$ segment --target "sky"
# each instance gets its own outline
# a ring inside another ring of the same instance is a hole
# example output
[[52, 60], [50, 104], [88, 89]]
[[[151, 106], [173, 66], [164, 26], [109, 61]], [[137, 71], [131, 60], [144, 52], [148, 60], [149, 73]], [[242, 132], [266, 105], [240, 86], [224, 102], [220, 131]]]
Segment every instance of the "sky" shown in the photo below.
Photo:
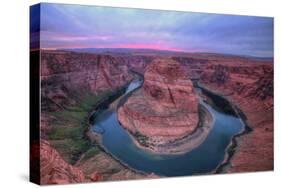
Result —
[[51, 4], [41, 4], [40, 36], [41, 48], [55, 49], [68, 48], [136, 48], [178, 51], [195, 52], [205, 52], [255, 56], [260, 57], [273, 57], [273, 18], [265, 17], [241, 16], [185, 12], [136, 9], [115, 8], [77, 5]]

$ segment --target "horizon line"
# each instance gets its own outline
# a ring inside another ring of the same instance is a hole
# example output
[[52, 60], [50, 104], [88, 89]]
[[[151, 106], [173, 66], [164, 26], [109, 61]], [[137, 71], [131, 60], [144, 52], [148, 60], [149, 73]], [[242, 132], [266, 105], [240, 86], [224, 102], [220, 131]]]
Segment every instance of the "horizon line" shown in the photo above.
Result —
[[257, 56], [242, 54], [238, 54], [224, 53], [208, 51], [187, 51], [176, 49], [165, 49], [147, 48], [138, 48], [130, 47], [132, 48], [120, 47], [80, 47], [82, 48], [76, 47], [78, 48], [38, 48], [41, 50], [70, 50], [87, 49], [126, 49], [143, 50], [149, 50], [160, 51], [164, 51], [180, 53], [188, 53], [193, 54], [191, 53], [197, 54], [195, 53], [202, 54], [206, 54], [221, 55], [225, 55], [242, 57], [255, 58], [263, 58], [274, 59], [274, 55], [272, 56]]

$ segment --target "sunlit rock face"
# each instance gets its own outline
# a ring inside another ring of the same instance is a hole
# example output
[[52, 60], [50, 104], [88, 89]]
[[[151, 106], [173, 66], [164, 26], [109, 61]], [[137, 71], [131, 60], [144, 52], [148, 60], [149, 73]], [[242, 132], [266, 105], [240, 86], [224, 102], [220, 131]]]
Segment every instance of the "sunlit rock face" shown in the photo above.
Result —
[[151, 144], [156, 145], [164, 144], [185, 136], [193, 132], [196, 128], [198, 124], [198, 98], [193, 87], [192, 83], [183, 67], [176, 61], [169, 59], [155, 59], [152, 63], [147, 66], [144, 75], [144, 83], [140, 90], [133, 93], [131, 97], [126, 101], [124, 105], [119, 108], [118, 113], [118, 117], [123, 127], [127, 129], [134, 135], [140, 135], [145, 137], [151, 141], [152, 140]]

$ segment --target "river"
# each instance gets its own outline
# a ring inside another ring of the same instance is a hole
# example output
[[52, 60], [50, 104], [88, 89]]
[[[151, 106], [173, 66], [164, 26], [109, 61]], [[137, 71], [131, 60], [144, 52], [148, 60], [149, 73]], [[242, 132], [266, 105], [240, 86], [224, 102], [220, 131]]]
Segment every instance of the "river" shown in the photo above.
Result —
[[[133, 80], [127, 88], [126, 93], [113, 102], [107, 109], [98, 114], [95, 118], [92, 130], [102, 135], [102, 143], [103, 147], [122, 162], [134, 169], [149, 173], [154, 173], [163, 176], [179, 176], [199, 174], [209, 173], [216, 169], [223, 161], [225, 157], [227, 148], [230, 143], [232, 138], [244, 130], [245, 126], [243, 122], [240, 118], [230, 114], [224, 113], [222, 109], [215, 108], [208, 104], [200, 97], [200, 105], [203, 105], [212, 115], [214, 119], [214, 126], [203, 143], [199, 146], [188, 153], [175, 155], [176, 154], [168, 155], [162, 155], [143, 150], [136, 146], [129, 134], [119, 123], [117, 117], [117, 110], [118, 104], [123, 98], [123, 100], [142, 84], [142, 80]], [[198, 93], [202, 92], [200, 88], [195, 88]]]

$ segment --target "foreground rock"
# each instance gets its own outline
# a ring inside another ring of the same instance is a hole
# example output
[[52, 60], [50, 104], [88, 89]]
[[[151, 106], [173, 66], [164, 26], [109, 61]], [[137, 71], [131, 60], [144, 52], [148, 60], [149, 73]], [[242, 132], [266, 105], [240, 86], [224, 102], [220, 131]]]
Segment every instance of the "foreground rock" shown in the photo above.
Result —
[[198, 110], [198, 98], [193, 87], [192, 81], [188, 79], [187, 74], [179, 63], [170, 59], [156, 59], [150, 64], [146, 68], [144, 76], [144, 83], [142, 88], [132, 94], [132, 95], [118, 111], [118, 118], [121, 123], [136, 139], [138, 145], [156, 152], [166, 153], [165, 147], [176, 141], [185, 137], [193, 133], [198, 126], [199, 119]]
[[119, 162], [112, 158], [111, 156], [104, 152], [101, 152], [96, 155], [90, 158], [84, 162], [82, 163], [78, 163], [76, 166], [84, 172], [86, 176], [89, 176], [91, 181], [102, 181], [123, 180], [144, 179], [158, 178], [160, 177], [152, 173], [150, 174], [142, 174], [134, 171], [126, 167]]
[[41, 176], [40, 181], [41, 184], [62, 184], [75, 183], [84, 182], [85, 178], [83, 172], [77, 168], [65, 162], [60, 155], [55, 149], [50, 146], [49, 142], [45, 140], [41, 140], [40, 145], [40, 172]]

